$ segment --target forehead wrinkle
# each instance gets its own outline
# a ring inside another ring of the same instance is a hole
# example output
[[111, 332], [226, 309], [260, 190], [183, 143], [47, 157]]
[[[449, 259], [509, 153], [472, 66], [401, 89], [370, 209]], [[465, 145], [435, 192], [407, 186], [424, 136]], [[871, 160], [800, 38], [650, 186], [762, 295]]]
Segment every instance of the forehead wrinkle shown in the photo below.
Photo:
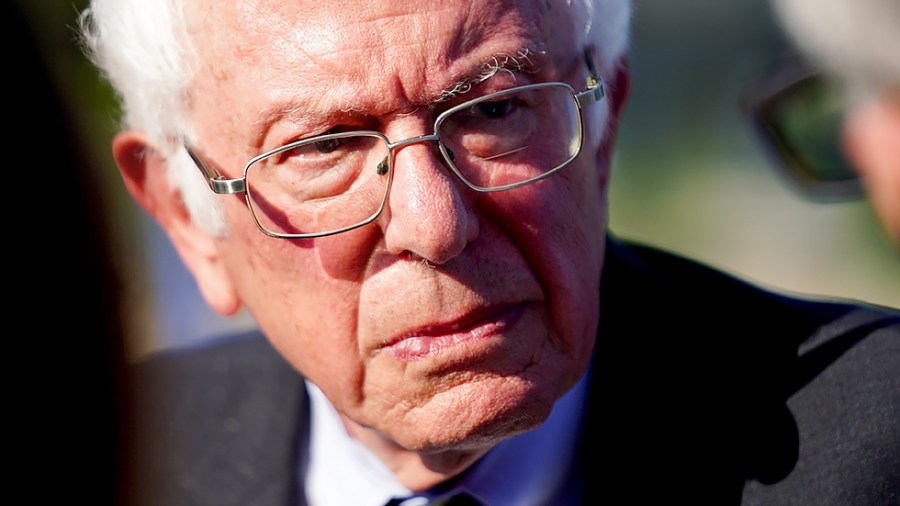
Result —
[[[352, 28], [364, 23], [365, 17], [342, 21], [344, 29], [320, 31], [325, 28], [320, 22], [299, 31], [281, 18], [279, 26], [288, 37], [269, 41], [285, 52], [293, 53], [289, 59], [273, 58], [268, 52], [255, 55], [266, 62], [274, 82], [286, 74], [292, 75], [292, 86], [279, 91], [287, 92], [283, 97], [272, 97], [273, 108], [260, 112], [253, 124], [262, 125], [257, 131], [260, 137], [265, 136], [266, 124], [285, 119], [299, 123], [320, 123], [323, 117], [337, 113], [357, 113], [361, 115], [393, 112], [400, 114], [420, 106], [442, 102], [468, 91], [474, 86], [501, 72], [533, 73], [539, 71], [537, 63], [543, 56], [541, 31], [532, 29], [537, 24], [533, 17], [509, 4], [498, 3], [491, 6], [491, 16], [506, 21], [486, 24], [476, 22], [474, 15], [457, 17], [462, 23], [450, 23], [451, 37], [429, 37], [417, 43], [429, 46], [425, 51], [407, 50], [412, 40], [396, 39], [390, 52], [404, 54], [406, 58], [391, 58], [379, 44], [381, 37], [377, 34], [364, 45], [357, 45], [355, 52], [364, 54], [353, 59], [357, 64], [348, 67], [331, 59], [332, 54], [342, 55], [337, 48], [348, 48], [347, 37], [357, 32]], [[400, 12], [396, 15], [374, 18], [384, 33], [392, 32], [387, 27], [410, 26], [410, 20], [417, 20], [428, 31], [441, 27]], [[373, 78], [392, 84], [381, 89], [377, 101], [366, 92], [367, 84]], [[342, 80], [318, 80], [316, 75], [342, 75]], [[392, 111], [376, 111], [377, 104], [392, 104]], [[490, 49], [496, 50], [490, 56], [473, 65], [479, 54], [487, 54]], [[419, 55], [417, 63], [410, 63], [410, 55]], [[394, 96], [387, 100], [383, 94], [387, 89]], [[264, 16], [256, 16], [257, 26]], [[459, 72], [452, 72], [455, 66], [461, 67]], [[309, 48], [310, 40], [319, 40]], [[337, 44], [326, 43], [329, 38]], [[455, 12], [456, 17], [465, 13]]]
[[[367, 60], [382, 68], [378, 71], [384, 82], [391, 83], [390, 89], [406, 100], [407, 106], [416, 107], [446, 101], [495, 75], [501, 71], [532, 73], [536, 67], [535, 58], [543, 44], [533, 6], [529, 8], [517, 1], [507, 2], [490, 2], [479, 5], [480, 11], [474, 14], [475, 4], [467, 4], [464, 9], [453, 8], [444, 20], [436, 20], [434, 15], [423, 19], [409, 12], [370, 18], [381, 27], [380, 33], [392, 33], [399, 28], [404, 33], [432, 33], [427, 38], [401, 38], [371, 48], [373, 57]], [[485, 59], [475, 66], [471, 63], [480, 57]], [[454, 72], [454, 67], [460, 67], [462, 71]]]
[[[284, 97], [273, 107], [261, 112], [254, 124], [261, 127], [258, 143], [262, 141], [265, 126], [280, 121], [288, 121], [302, 123], [302, 119], [311, 115], [326, 116], [334, 112], [364, 116], [374, 112], [357, 103], [358, 93], [357, 88], [344, 82], [345, 86], [327, 85], [325, 89], [318, 89], [315, 94], [309, 96], [301, 103], [296, 96]], [[514, 52], [500, 52], [491, 56], [474, 70], [460, 77], [440, 91], [436, 96], [426, 99], [425, 103], [438, 104], [468, 92], [476, 85], [486, 81], [500, 72], [506, 72], [510, 74], [534, 74], [540, 71], [541, 54], [528, 48], [524, 48]], [[316, 112], [315, 103], [320, 102], [339, 104], [336, 108], [328, 106]], [[400, 115], [409, 114], [423, 104], [407, 104], [411, 111], [395, 111]], [[388, 79], [394, 82], [395, 89], [402, 89], [402, 81], [394, 77]]]

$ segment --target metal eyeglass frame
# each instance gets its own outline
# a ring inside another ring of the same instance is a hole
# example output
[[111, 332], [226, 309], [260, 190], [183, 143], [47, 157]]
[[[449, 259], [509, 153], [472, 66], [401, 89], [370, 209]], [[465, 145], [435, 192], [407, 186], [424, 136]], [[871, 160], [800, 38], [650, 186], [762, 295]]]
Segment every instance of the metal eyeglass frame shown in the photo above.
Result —
[[[409, 145], [428, 142], [436, 143], [447, 167], [470, 189], [483, 193], [504, 191], [528, 185], [551, 176], [566, 166], [579, 155], [583, 147], [584, 125], [580, 110], [603, 99], [606, 95], [603, 83], [590, 58], [589, 53], [585, 50], [585, 58], [589, 73], [586, 79], [586, 89], [578, 93], [570, 84], [560, 82], [540, 83], [515, 87], [489, 94], [455, 106], [441, 113], [436, 119], [433, 126], [434, 133], [392, 142], [381, 132], [361, 130], [315, 136], [296, 141], [256, 156], [245, 164], [242, 178], [227, 179], [207, 163], [185, 143], [184, 147], [195, 164], [207, 180], [209, 187], [214, 193], [223, 195], [244, 193], [247, 206], [259, 230], [267, 236], [290, 239], [307, 239], [335, 235], [362, 227], [374, 221], [382, 213], [389, 196], [393, 179], [393, 158], [396, 150]], [[381, 138], [388, 147], [387, 168], [379, 164], [379, 174], [386, 174], [388, 178], [383, 199], [374, 213], [361, 222], [328, 232], [288, 234], [271, 232], [262, 226], [254, 210], [246, 182], [247, 173], [250, 167], [258, 161], [276, 154], [308, 144], [352, 136], [369, 136]], [[458, 111], [512, 92], [563, 86], [571, 93], [578, 111], [578, 130], [580, 142], [576, 151], [570, 158], [556, 167], [532, 179], [498, 187], [485, 188], [475, 185], [465, 178], [453, 162], [453, 155], [441, 141], [437, 131], [447, 117]]]

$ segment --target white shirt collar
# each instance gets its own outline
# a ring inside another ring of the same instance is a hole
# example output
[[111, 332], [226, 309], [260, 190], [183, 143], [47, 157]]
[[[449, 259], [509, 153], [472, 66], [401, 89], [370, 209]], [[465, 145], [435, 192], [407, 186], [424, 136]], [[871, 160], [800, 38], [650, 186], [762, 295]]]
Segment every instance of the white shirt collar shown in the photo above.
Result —
[[[542, 506], [550, 503], [553, 497], [573, 485], [567, 482], [573, 473], [569, 473], [577, 447], [582, 410], [585, 399], [588, 373], [576, 386], [557, 402], [545, 423], [533, 430], [501, 442], [475, 465], [458, 484], [491, 506]], [[305, 483], [309, 506], [325, 506], [349, 504], [361, 506], [383, 506], [390, 498], [410, 496], [411, 492], [399, 483], [387, 467], [367, 448], [347, 434], [336, 411], [321, 391], [311, 383], [307, 382], [311, 403], [310, 461]], [[415, 506], [426, 502], [425, 497], [404, 502], [404, 506]]]

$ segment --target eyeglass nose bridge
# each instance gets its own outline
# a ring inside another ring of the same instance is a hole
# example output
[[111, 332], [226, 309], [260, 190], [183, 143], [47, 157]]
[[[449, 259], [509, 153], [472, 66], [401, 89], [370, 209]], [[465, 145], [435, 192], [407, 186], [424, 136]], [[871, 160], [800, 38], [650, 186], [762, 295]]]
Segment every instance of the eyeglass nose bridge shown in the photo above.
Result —
[[[435, 143], [441, 155], [442, 160], [446, 161], [446, 156], [441, 148], [439, 135], [435, 134], [423, 135], [414, 137], [395, 142], [387, 142], [388, 154], [386, 158], [379, 163], [377, 170], [379, 175], [383, 175], [387, 173], [389, 168], [393, 166], [393, 161], [398, 151], [403, 148], [416, 144], [427, 143]], [[448, 151], [451, 160], [453, 155]]]
[[462, 176], [453, 164], [453, 161], [455, 157], [453, 152], [441, 143], [440, 136], [436, 133], [418, 136], [394, 142], [388, 141], [387, 145], [389, 152], [386, 158], [378, 164], [377, 171], [378, 175], [383, 175], [387, 173], [390, 167], [393, 167], [394, 160], [399, 150], [412, 145], [426, 143], [434, 143], [436, 148], [445, 167], [450, 173], [454, 175], [468, 187], [476, 190], [480, 190]]
[[418, 136], [388, 144], [389, 149], [393, 155], [397, 150], [410, 145], [429, 142], [439, 143], [439, 136], [436, 133], [432, 134]]

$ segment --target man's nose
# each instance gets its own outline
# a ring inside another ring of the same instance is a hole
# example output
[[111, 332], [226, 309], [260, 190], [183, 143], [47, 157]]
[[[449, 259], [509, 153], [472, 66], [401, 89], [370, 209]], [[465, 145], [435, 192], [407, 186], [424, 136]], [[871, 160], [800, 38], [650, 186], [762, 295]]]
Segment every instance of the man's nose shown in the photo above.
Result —
[[407, 253], [439, 265], [447, 262], [461, 253], [469, 242], [478, 236], [478, 219], [472, 200], [474, 196], [445, 165], [434, 141], [425, 141], [400, 147], [394, 151], [393, 182], [388, 199], [387, 216], [383, 226], [386, 245], [389, 252], [397, 255]]

